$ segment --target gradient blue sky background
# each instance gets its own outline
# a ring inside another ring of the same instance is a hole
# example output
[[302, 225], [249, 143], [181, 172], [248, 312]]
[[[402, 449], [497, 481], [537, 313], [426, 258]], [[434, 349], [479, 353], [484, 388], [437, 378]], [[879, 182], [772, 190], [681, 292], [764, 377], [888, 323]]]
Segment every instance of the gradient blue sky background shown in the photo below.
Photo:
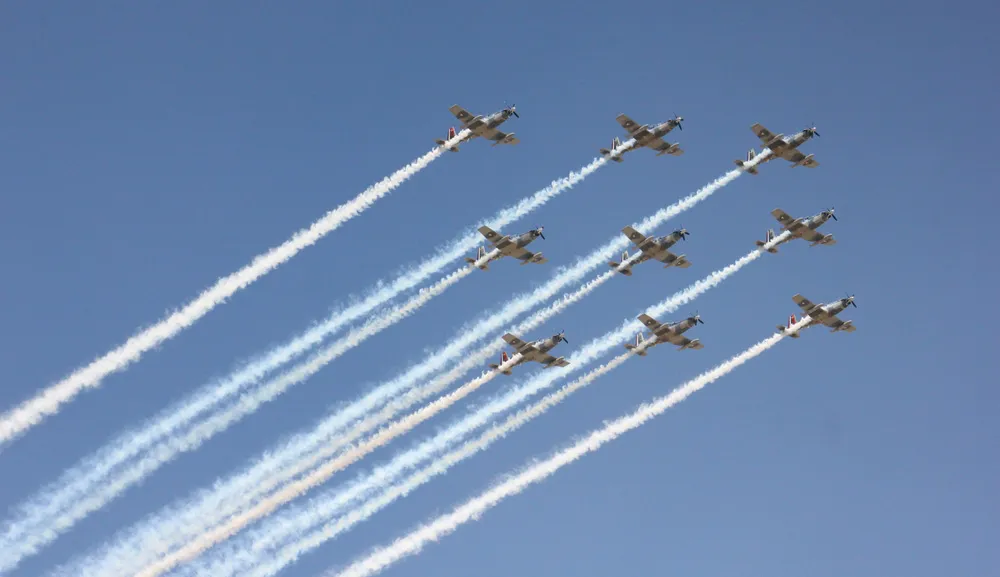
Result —
[[[0, 453], [0, 507], [6, 511], [124, 428], [135, 425], [247, 357], [281, 341], [483, 218], [587, 163], [622, 130], [613, 119], [621, 111], [649, 124], [680, 113], [685, 119], [680, 159], [635, 151], [504, 232], [545, 225], [548, 265], [521, 267], [506, 261], [470, 278], [192, 454], [184, 455], [12, 573], [35, 576], [101, 543], [118, 530], [243, 464], [271, 444], [422, 358], [469, 319], [548, 279], [555, 268], [605, 242], [622, 228], [723, 174], [757, 140], [748, 128], [754, 121], [788, 134], [815, 122], [822, 136], [806, 145], [823, 166], [792, 170], [781, 160], [745, 176], [656, 232], [688, 227], [687, 271], [642, 265], [632, 278], [616, 278], [527, 339], [567, 330], [566, 354], [745, 252], [775, 223], [767, 212], [777, 207], [802, 217], [834, 205], [841, 220], [827, 225], [840, 244], [813, 248], [798, 240], [761, 259], [675, 316], [700, 310], [705, 350], [679, 353], [666, 346], [628, 363], [545, 416], [292, 567], [286, 575], [308, 575], [344, 563], [479, 492], [504, 473], [628, 411], [765, 337], [795, 309], [793, 293], [827, 303], [848, 291], [857, 295], [854, 335], [811, 329], [798, 341], [784, 343], [676, 408], [386, 572], [393, 576], [536, 575], [980, 575], [995, 569], [999, 556], [997, 381], [988, 357], [996, 352], [995, 174], [997, 7], [991, 3], [745, 3], [585, 2], [248, 3], [6, 4], [0, 24], [0, 246], [5, 247], [0, 302], [0, 409], [13, 406], [109, 348], [429, 148], [452, 124], [451, 103], [485, 114], [515, 102], [522, 117], [508, 122], [522, 144], [492, 149], [480, 140], [440, 159], [372, 209], [249, 288], [124, 373], [118, 374]], [[363, 462], [369, 468], [466, 412], [464, 404]], [[523, 366], [514, 377], [495, 380], [471, 400], [475, 404], [539, 369]]]

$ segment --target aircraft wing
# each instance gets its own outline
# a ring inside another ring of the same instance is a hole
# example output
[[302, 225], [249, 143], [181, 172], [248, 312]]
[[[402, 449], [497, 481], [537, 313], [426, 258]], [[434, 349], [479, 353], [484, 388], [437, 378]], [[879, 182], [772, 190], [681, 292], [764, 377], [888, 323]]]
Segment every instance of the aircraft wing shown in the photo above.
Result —
[[655, 332], [661, 325], [661, 323], [647, 314], [643, 313], [637, 317], [645, 326], [655, 333]]
[[536, 352], [538, 350], [529, 343], [510, 333], [506, 333], [502, 338], [509, 344], [519, 353], [521, 353], [523, 357], [530, 357], [532, 352]]
[[518, 138], [513, 135], [513, 133], [508, 134], [494, 128], [484, 130], [482, 136], [489, 140], [493, 140], [497, 144], [516, 144], [520, 142]]
[[[687, 338], [686, 336], [670, 332], [662, 337], [658, 337], [680, 347], [686, 347], [692, 343], [692, 339]], [[696, 349], [700, 349], [704, 347], [700, 341], [689, 348]]]
[[793, 296], [793, 300], [807, 315], [812, 310], [819, 307], [817, 305], [801, 295], [802, 294], [797, 294]]
[[564, 367], [569, 365], [569, 362], [562, 358], [558, 358], [547, 353], [537, 352], [532, 359], [545, 365]]
[[[801, 238], [810, 242], [817, 242], [823, 239], [826, 235], [815, 230], [802, 227], [806, 229], [801, 232]], [[832, 239], [825, 244], [831, 245], [835, 244], [836, 240]]]
[[765, 127], [759, 123], [755, 123], [751, 128], [752, 130], [758, 137], [763, 143], [767, 143], [774, 138], [775, 135]]
[[[673, 145], [662, 138], [658, 138], [644, 145], [658, 152], [663, 153], [670, 149]], [[667, 153], [674, 156], [678, 156], [682, 155], [684, 151], [678, 147]]]
[[628, 239], [638, 246], [642, 244], [646, 241], [647, 237], [630, 226], [627, 226], [622, 229], [623, 234], [625, 234]]
[[500, 234], [489, 227], [483, 224], [478, 230], [484, 237], [502, 251], [507, 246], [513, 244], [509, 238]]
[[[838, 318], [835, 315], [828, 316], [820, 322], [831, 329], [839, 329], [847, 322]], [[853, 323], [842, 329], [846, 332], [854, 332], [856, 328]]]
[[772, 209], [771, 213], [779, 223], [783, 225], [787, 229], [791, 223], [797, 220], [779, 208], [777, 208], [773, 210]]
[[784, 159], [796, 164], [802, 162], [801, 166], [813, 168], [820, 164], [813, 158], [806, 160], [806, 155], [796, 149], [785, 149], [781, 151], [780, 156]]
[[644, 130], [637, 132], [632, 132], [638, 129], [641, 126], [625, 114], [621, 114], [616, 117], [616, 119], [623, 129], [638, 140], [639, 139], [648, 134], [648, 130]]
[[476, 132], [478, 128], [484, 124], [481, 118], [474, 116], [462, 107], [457, 104], [450, 107], [449, 109], [458, 120], [462, 122], [465, 127]]
[[680, 268], [687, 268], [692, 264], [683, 256], [678, 256], [667, 250], [662, 250], [655, 258], [669, 266], [674, 266]]
[[548, 259], [540, 253], [534, 253], [518, 246], [509, 255], [522, 261], [522, 264], [532, 263], [541, 264], [548, 262]]

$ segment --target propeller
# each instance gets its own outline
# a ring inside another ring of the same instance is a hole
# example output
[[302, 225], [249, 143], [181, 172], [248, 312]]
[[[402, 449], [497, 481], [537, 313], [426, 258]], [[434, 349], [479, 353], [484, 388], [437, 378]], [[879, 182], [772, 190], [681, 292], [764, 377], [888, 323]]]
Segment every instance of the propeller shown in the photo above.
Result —
[[506, 106], [506, 101], [505, 104], [505, 110], [514, 115], [515, 117], [520, 118], [520, 117], [516, 110], [516, 106], [514, 105]]
[[559, 334], [555, 335], [558, 339], [563, 341], [567, 343], [568, 345], [568, 340], [565, 336], [565, 330], [562, 330]]
[[538, 226], [534, 231], [536, 235], [542, 238], [543, 239], [545, 239], [545, 237], [542, 231], [543, 231], [544, 227], [540, 226]]
[[675, 231], [676, 234], [678, 234], [681, 240], [686, 240], [686, 236], [689, 236], [690, 234], [686, 229], [682, 227], [682, 228]]
[[854, 295], [850, 295], [844, 298], [845, 301], [856, 308], [857, 308], [857, 306], [854, 301]]
[[700, 316], [696, 310], [695, 316], [694, 314], [691, 318], [693, 318], [696, 324], [700, 323], [701, 324], [705, 324], [703, 320], [701, 320]]
[[814, 136], [818, 137], [820, 136], [815, 125], [813, 125], [808, 128], [805, 130]]
[[679, 130], [683, 130], [681, 123], [684, 119], [680, 116], [675, 114], [674, 122]]
[[829, 216], [831, 218], [835, 220], [840, 220], [835, 216], [834, 211], [834, 207], [830, 207], [826, 212]]

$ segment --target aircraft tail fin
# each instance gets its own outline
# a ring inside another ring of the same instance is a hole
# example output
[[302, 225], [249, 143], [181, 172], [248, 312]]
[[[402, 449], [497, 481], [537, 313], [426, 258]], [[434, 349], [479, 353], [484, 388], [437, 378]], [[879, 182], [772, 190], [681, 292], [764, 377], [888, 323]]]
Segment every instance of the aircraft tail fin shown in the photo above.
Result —
[[612, 160], [619, 163], [623, 161], [622, 154], [611, 156], [613, 152], [617, 151], [617, 149], [621, 146], [621, 142], [619, 137], [614, 137], [612, 141], [611, 149], [601, 148], [600, 152], [603, 156], [608, 157]]
[[[480, 246], [477, 251], [477, 256], [474, 258], [466, 257], [465, 261], [471, 265], [474, 265], [485, 257], [486, 253], [486, 247]], [[489, 267], [488, 261], [483, 263], [478, 267], [482, 270], [487, 271]]]
[[[620, 262], [612, 261], [608, 263], [611, 268], [617, 268], [628, 261], [629, 255], [627, 251], [622, 253]], [[617, 271], [626, 276], [631, 276], [632, 274], [631, 266], [629, 266]]]
[[625, 344], [625, 347], [627, 350], [634, 351], [634, 354], [641, 356], [647, 356], [647, 348], [640, 348], [643, 342], [643, 336], [641, 332], [636, 334], [634, 344]]
[[[506, 351], [501, 351], [500, 364], [489, 364], [489, 367], [493, 369], [499, 369], [503, 365], [510, 361], [510, 357]], [[506, 375], [511, 375], [513, 371], [509, 368], [501, 372]]]
[[[449, 141], [456, 137], [456, 132], [454, 127], [449, 127], [446, 140], [436, 139], [435, 141], [438, 145], [443, 146]], [[447, 149], [453, 152], [458, 152], [459, 150], [458, 146], [454, 145]]]
[[797, 322], [795, 314], [790, 314], [786, 326], [778, 325], [776, 333], [786, 333], [788, 337], [795, 338], [799, 338], [800, 336], [799, 332], [791, 333], [787, 333], [788, 329], [789, 329]]
[[[773, 229], [768, 229], [765, 234], [765, 241], [756, 241], [756, 246], [763, 248], [769, 243], [771, 243], [775, 238], [775, 233]], [[777, 253], [778, 251], [775, 245], [771, 247], [766, 249], [768, 253]]]
[[[750, 148], [746, 156], [746, 160], [735, 160], [734, 163], [738, 166], [743, 167], [751, 161], [757, 156], [756, 152], [754, 148]], [[758, 174], [756, 166], [751, 166], [753, 167], [745, 168], [745, 171], [755, 175]]]

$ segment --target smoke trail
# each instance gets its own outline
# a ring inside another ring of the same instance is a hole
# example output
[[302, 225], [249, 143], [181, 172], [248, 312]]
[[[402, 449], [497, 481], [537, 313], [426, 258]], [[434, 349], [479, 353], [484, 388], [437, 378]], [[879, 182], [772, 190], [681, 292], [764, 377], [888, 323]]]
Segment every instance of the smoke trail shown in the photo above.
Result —
[[[274, 575], [306, 553], [370, 517], [396, 500], [443, 473], [459, 462], [489, 447], [493, 442], [506, 436], [524, 424], [541, 415], [567, 397], [620, 365], [631, 357], [633, 353], [624, 353], [544, 398], [534, 405], [509, 416], [503, 424], [493, 426], [476, 439], [445, 455], [401, 483], [386, 489], [377, 499], [305, 535], [306, 530], [370, 495], [377, 489], [390, 483], [405, 470], [418, 464], [415, 458], [406, 458], [416, 450], [396, 458], [389, 464], [377, 468], [362, 482], [357, 482], [342, 491], [330, 491], [307, 504], [283, 513], [237, 542], [232, 542], [191, 569], [195, 574], [216, 577], [235, 575], [242, 577], [262, 577]], [[275, 546], [291, 538], [295, 539], [281, 547]]]
[[393, 307], [383, 314], [372, 319], [294, 369], [240, 399], [229, 407], [213, 414], [206, 420], [191, 428], [183, 436], [176, 436], [135, 462], [129, 464], [109, 481], [95, 488], [93, 492], [84, 496], [59, 513], [45, 530], [31, 532], [16, 542], [8, 543], [6, 537], [0, 544], [0, 572], [11, 569], [27, 556], [32, 555], [89, 513], [100, 508], [127, 488], [182, 452], [195, 450], [204, 442], [248, 414], [252, 413], [263, 403], [272, 400], [290, 387], [305, 380], [338, 356], [358, 345], [369, 337], [411, 315], [422, 306], [469, 274], [475, 269], [462, 267], [420, 292], [400, 307]]
[[[328, 494], [310, 501], [307, 512], [290, 511], [257, 532], [278, 531], [297, 534], [336, 512], [348, 500], [356, 499], [377, 488], [377, 482], [391, 482], [394, 476], [420, 464], [490, 421], [494, 416], [515, 406], [574, 370], [578, 370], [619, 344], [642, 326], [638, 321], [630, 319], [618, 329], [595, 339], [570, 356], [570, 366], [562, 371], [541, 373], [526, 384], [486, 404], [475, 413], [457, 422], [416, 448], [395, 458], [389, 465], [372, 474], [373, 481], [358, 482], [339, 494]], [[788, 235], [784, 233], [764, 247], [755, 250], [727, 266], [705, 277], [648, 310], [647, 314], [657, 316], [675, 311], [722, 282], [759, 257], [764, 251]], [[616, 367], [621, 361], [613, 362], [601, 368], [596, 376], [580, 379], [586, 383]], [[231, 570], [224, 562], [212, 568], [221, 574]], [[281, 539], [281, 534], [262, 538], [268, 543]], [[584, 385], [568, 387], [571, 392]], [[228, 552], [218, 555], [234, 554]]]
[[[434, 256], [413, 267], [387, 286], [379, 281], [377, 289], [361, 300], [333, 314], [325, 320], [289, 342], [268, 352], [222, 380], [210, 383], [179, 406], [169, 407], [141, 427], [125, 432], [107, 446], [64, 473], [59, 479], [19, 507], [18, 518], [7, 523], [5, 534], [0, 540], [0, 552], [31, 530], [47, 531], [43, 524], [51, 524], [54, 516], [95, 490], [116, 467], [191, 423], [195, 418], [304, 353], [340, 328], [383, 305], [397, 295], [416, 286], [477, 245], [482, 237], [477, 231], [462, 237], [436, 252]], [[502, 210], [484, 223], [492, 228], [501, 228], [519, 219], [580, 182], [607, 162], [607, 158], [598, 158], [579, 170], [553, 182], [517, 204]], [[69, 529], [64, 520], [61, 531]], [[484, 259], [495, 254], [495, 248]]]
[[135, 577], [152, 577], [159, 575], [181, 563], [192, 559], [215, 544], [231, 536], [249, 523], [270, 513], [282, 504], [300, 495], [328, 479], [332, 474], [343, 469], [378, 447], [382, 446], [397, 436], [408, 431], [440, 411], [461, 399], [492, 379], [497, 373], [515, 365], [522, 355], [516, 354], [496, 370], [486, 373], [402, 419], [381, 430], [362, 444], [355, 447], [303, 477], [288, 484], [250, 509], [228, 519], [226, 524], [216, 527], [186, 545], [137, 572]]
[[[635, 412], [619, 419], [592, 433], [586, 438], [525, 469], [478, 496], [469, 500], [451, 512], [415, 529], [403, 537], [397, 539], [389, 546], [376, 549], [362, 559], [354, 562], [345, 569], [327, 573], [331, 577], [366, 577], [377, 573], [404, 557], [417, 553], [428, 543], [451, 533], [464, 523], [479, 518], [483, 513], [501, 502], [504, 498], [518, 494], [532, 484], [542, 481], [563, 467], [666, 411], [700, 389], [731, 372], [741, 365], [776, 345], [785, 335], [775, 334], [679, 387], [667, 395], [642, 406]], [[386, 492], [383, 497], [402, 489], [401, 485]], [[802, 322], [795, 324], [795, 330], [799, 329]]]
[[[235, 293], [249, 285], [371, 206], [440, 156], [444, 148], [437, 147], [325, 215], [308, 228], [299, 231], [284, 243], [255, 258], [250, 264], [220, 280], [182, 308], [148, 328], [134, 335], [123, 344], [58, 382], [0, 417], [0, 445], [12, 440], [47, 417], [56, 413], [61, 405], [69, 401], [85, 389], [97, 387], [105, 376], [123, 369], [140, 358], [142, 354], [178, 334]], [[464, 130], [443, 145], [447, 147], [467, 136], [468, 131]]]
[[[364, 398], [320, 425], [320, 430], [294, 439], [283, 448], [275, 451], [271, 455], [301, 454], [317, 443], [316, 438], [327, 439], [338, 433], [353, 419], [416, 384], [416, 380], [437, 369], [447, 361], [481, 338], [484, 332], [500, 327], [510, 319], [554, 295], [562, 286], [580, 279], [587, 272], [605, 263], [607, 255], [625, 248], [629, 241], [622, 236], [617, 236], [610, 241], [530, 294], [516, 297], [500, 313], [489, 316], [472, 329], [466, 331], [443, 350], [429, 356], [427, 360], [411, 370], [404, 377], [379, 387]], [[116, 552], [126, 549], [140, 552], [139, 556], [148, 555], [150, 544], [163, 543], [164, 536], [163, 525], [146, 523], [148, 529], [125, 537], [101, 556], [106, 561], [98, 561], [92, 556], [83, 562], [86, 567], [94, 567], [94, 562], [106, 566], [110, 557], [113, 567], [121, 567], [123, 556], [135, 558], [134, 554]], [[651, 229], [700, 202], [742, 174], [742, 170], [733, 170], [688, 196], [648, 217], [636, 226], [642, 230]], [[187, 524], [175, 523], [176, 513], [159, 517], [169, 524], [168, 535], [176, 531], [185, 531]], [[276, 470], [270, 466], [276, 461], [269, 456], [254, 468]], [[184, 514], [183, 519], [197, 522], [198, 516]], [[759, 161], [767, 155], [762, 154], [754, 160]], [[205, 511], [201, 506], [194, 510]], [[144, 547], [136, 542], [146, 542]], [[240, 475], [245, 479], [251, 475]], [[94, 573], [93, 568], [86, 573]]]
[[[505, 345], [502, 341], [496, 341], [474, 354], [464, 356], [461, 362], [429, 383], [394, 400], [377, 413], [353, 424], [349, 431], [341, 431], [359, 411], [356, 404], [349, 407], [351, 415], [340, 414], [322, 422], [313, 431], [296, 437], [279, 449], [271, 451], [251, 468], [223, 482], [217, 482], [213, 488], [179, 506], [144, 521], [141, 526], [99, 555], [91, 555], [84, 563], [87, 569], [72, 570], [71, 574], [120, 574], [137, 562], [151, 562], [151, 557], [161, 554], [204, 531], [229, 516], [250, 505], [259, 497], [266, 494], [282, 483], [310, 470], [401, 412], [447, 387], [471, 369], [481, 364]], [[613, 276], [615, 271], [607, 271], [519, 324], [513, 331], [520, 334], [531, 330], [581, 299]]]

